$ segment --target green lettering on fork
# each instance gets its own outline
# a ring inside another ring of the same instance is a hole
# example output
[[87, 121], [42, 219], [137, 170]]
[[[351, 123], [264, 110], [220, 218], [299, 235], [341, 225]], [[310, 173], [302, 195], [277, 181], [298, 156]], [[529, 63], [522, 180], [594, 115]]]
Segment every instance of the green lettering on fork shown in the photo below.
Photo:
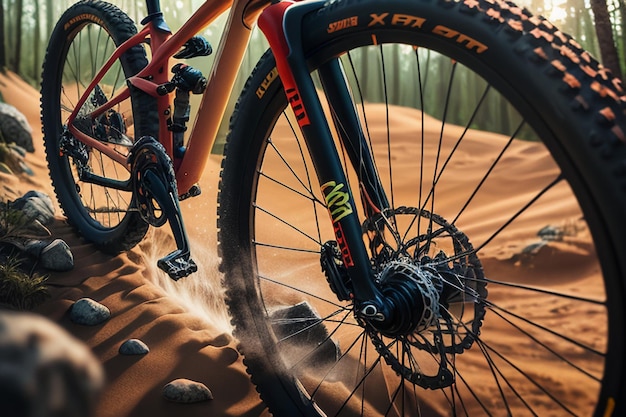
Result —
[[345, 185], [342, 183], [338, 184], [334, 181], [329, 181], [321, 186], [321, 189], [324, 195], [328, 210], [331, 216], [333, 223], [335, 223], [354, 212], [349, 201], [349, 193], [341, 190]]

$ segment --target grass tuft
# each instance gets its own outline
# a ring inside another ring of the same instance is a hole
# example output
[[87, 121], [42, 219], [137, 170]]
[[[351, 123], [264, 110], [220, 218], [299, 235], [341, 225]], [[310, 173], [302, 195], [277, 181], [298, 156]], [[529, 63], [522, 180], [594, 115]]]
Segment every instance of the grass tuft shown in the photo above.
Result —
[[[40, 275], [35, 272], [28, 274], [21, 267], [21, 261], [20, 254], [16, 254], [14, 250], [10, 250], [7, 255], [0, 256], [0, 304], [18, 310], [30, 310], [45, 301], [50, 295], [46, 286], [48, 275]], [[32, 227], [32, 221], [20, 211], [11, 209], [9, 203], [0, 201], [0, 250], [11, 246], [7, 243], [13, 238], [28, 238], [33, 235]]]
[[21, 262], [18, 256], [11, 255], [6, 258], [4, 262], [0, 267], [0, 303], [17, 310], [31, 310], [48, 299], [50, 295], [46, 286], [48, 276], [35, 273], [29, 275], [20, 269]]

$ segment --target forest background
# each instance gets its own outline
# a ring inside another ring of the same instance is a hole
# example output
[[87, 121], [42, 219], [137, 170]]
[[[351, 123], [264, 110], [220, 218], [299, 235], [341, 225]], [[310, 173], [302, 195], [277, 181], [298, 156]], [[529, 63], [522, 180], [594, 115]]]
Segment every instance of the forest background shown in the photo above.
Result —
[[[563, 31], [571, 35], [588, 51], [621, 79], [626, 70], [626, 0], [517, 0], [518, 4], [526, 7], [535, 14], [544, 16]], [[76, 0], [0, 0], [0, 70], [12, 70], [38, 89], [41, 77], [41, 69], [49, 37], [59, 16]], [[443, 99], [440, 94], [431, 94], [430, 99], [435, 103], [421, 103], [416, 101], [419, 94], [402, 87], [402, 77], [407, 74], [398, 73], [384, 75], [393, 95], [391, 103], [435, 110], [425, 111], [435, 117], [441, 116], [438, 110], [444, 107], [435, 101]], [[267, 44], [261, 33], [255, 29], [247, 52], [241, 67], [230, 105], [231, 109], [248, 76], [259, 58], [267, 48]], [[488, 105], [492, 110], [488, 119], [475, 121], [475, 128], [504, 133], [512, 122], [510, 113], [499, 97], [493, 96]], [[169, 27], [176, 30], [196, 10], [203, 0], [162, 1], [161, 5]], [[447, 83], [445, 75], [451, 65], [448, 58], [428, 55], [425, 59], [428, 65], [427, 74], [433, 73], [431, 84], [435, 92], [439, 91], [437, 83]], [[458, 115], [459, 121], [467, 118], [465, 112], [472, 108], [471, 102], [476, 99], [467, 85], [477, 84], [468, 76], [459, 75], [459, 94], [467, 94], [467, 107], [462, 99], [452, 113]], [[128, 14], [135, 22], [139, 22], [147, 14], [144, 0], [109, 0]], [[372, 80], [380, 76], [379, 61], [370, 59], [368, 50], [364, 50], [359, 60], [361, 71], [367, 72]], [[219, 42], [219, 36], [227, 16], [221, 16], [216, 22], [204, 30], [202, 34], [215, 48]], [[212, 57], [192, 62], [195, 67], [208, 74], [213, 61]], [[367, 93], [367, 99], [371, 101], [383, 100], [376, 91]], [[224, 122], [219, 136], [225, 135], [228, 125]], [[392, 53], [396, 58], [403, 55], [403, 50], [396, 50]]]

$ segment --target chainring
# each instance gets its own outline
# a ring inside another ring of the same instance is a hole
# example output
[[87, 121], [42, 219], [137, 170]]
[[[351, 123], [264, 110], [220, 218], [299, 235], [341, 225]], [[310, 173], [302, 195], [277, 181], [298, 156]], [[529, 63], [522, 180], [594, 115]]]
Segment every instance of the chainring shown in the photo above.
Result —
[[151, 225], [157, 227], [163, 226], [168, 220], [166, 214], [158, 204], [155, 197], [151, 192], [150, 187], [146, 186], [146, 174], [150, 172], [156, 175], [164, 186], [175, 195], [177, 195], [177, 189], [175, 176], [172, 163], [163, 146], [152, 137], [146, 136], [139, 139], [132, 149], [128, 159], [132, 168], [132, 181], [134, 193], [137, 203], [137, 207], [142, 219]]

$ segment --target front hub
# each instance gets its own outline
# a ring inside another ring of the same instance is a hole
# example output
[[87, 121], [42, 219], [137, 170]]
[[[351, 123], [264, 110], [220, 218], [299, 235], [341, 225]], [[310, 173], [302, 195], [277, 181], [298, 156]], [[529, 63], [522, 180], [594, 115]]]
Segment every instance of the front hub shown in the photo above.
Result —
[[[386, 210], [366, 220], [362, 226], [365, 240], [369, 241], [376, 284], [382, 295], [381, 299], [353, 306], [355, 317], [380, 355], [391, 368], [405, 379], [424, 388], [437, 389], [449, 386], [454, 383], [453, 363], [457, 354], [462, 354], [471, 348], [478, 338], [487, 307], [487, 285], [481, 263], [467, 236], [439, 215], [413, 207], [399, 207]], [[352, 283], [333, 242], [328, 242], [322, 251], [322, 268], [332, 289], [340, 300], [351, 301]]]
[[393, 261], [388, 263], [381, 272], [379, 278], [379, 286], [384, 297], [383, 302], [387, 304], [386, 310], [390, 312], [390, 317], [382, 322], [370, 320], [370, 324], [377, 330], [387, 337], [401, 337], [417, 332], [421, 332], [435, 325], [440, 315], [440, 297], [443, 287], [442, 279], [438, 276], [434, 270], [416, 265], [408, 261]]

